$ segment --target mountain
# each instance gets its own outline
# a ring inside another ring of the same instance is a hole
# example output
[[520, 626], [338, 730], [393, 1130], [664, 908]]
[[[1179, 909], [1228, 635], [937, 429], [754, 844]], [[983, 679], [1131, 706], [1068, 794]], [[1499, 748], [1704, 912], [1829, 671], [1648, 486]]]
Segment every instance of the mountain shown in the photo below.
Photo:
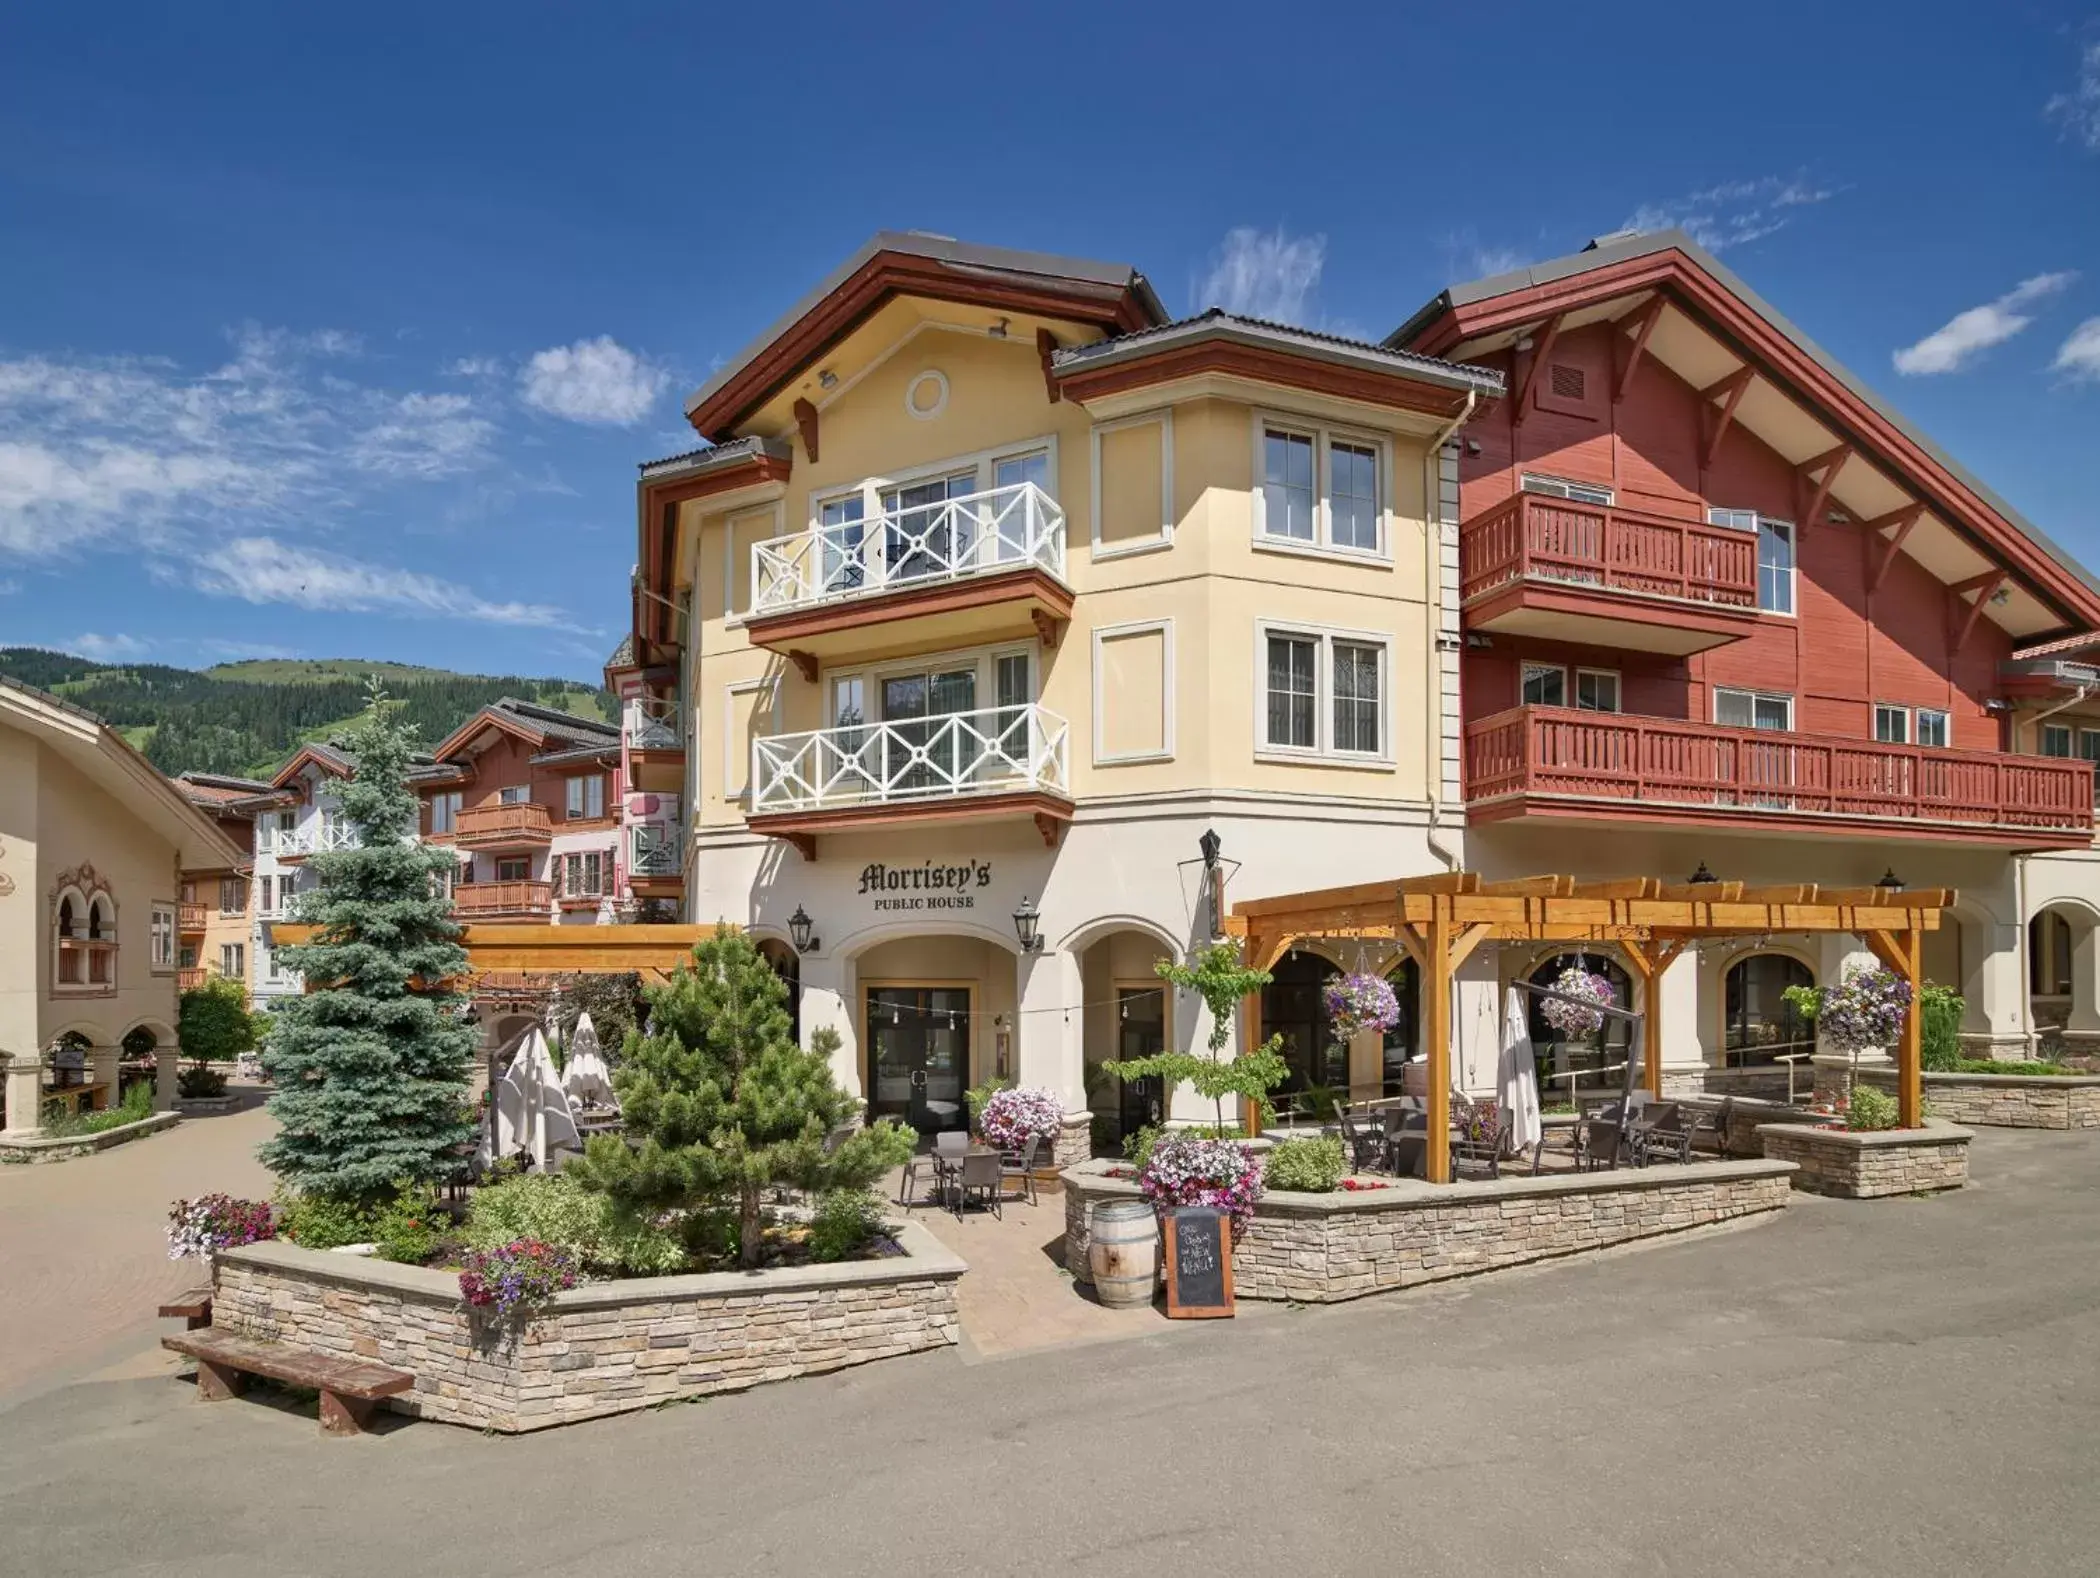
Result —
[[377, 676], [426, 747], [435, 745], [482, 706], [507, 695], [608, 722], [617, 715], [612, 696], [571, 680], [461, 674], [439, 669], [352, 659], [244, 661], [197, 671], [156, 664], [103, 665], [78, 656], [36, 648], [0, 648], [0, 674], [56, 694], [103, 717], [165, 772], [204, 771], [268, 777], [299, 745], [340, 732], [364, 709], [368, 676]]

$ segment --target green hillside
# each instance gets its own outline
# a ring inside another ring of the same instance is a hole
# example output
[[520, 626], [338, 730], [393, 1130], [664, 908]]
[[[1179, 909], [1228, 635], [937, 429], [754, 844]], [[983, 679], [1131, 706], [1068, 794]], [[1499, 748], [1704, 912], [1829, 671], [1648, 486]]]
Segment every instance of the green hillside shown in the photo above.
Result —
[[615, 719], [617, 708], [611, 695], [570, 680], [457, 674], [446, 670], [352, 659], [247, 661], [195, 671], [154, 664], [104, 665], [73, 655], [36, 648], [0, 648], [0, 675], [53, 692], [100, 715], [165, 772], [202, 771], [266, 777], [300, 745], [341, 731], [364, 707], [367, 676], [378, 676], [426, 746], [436, 744], [479, 708], [506, 695], [603, 721]]

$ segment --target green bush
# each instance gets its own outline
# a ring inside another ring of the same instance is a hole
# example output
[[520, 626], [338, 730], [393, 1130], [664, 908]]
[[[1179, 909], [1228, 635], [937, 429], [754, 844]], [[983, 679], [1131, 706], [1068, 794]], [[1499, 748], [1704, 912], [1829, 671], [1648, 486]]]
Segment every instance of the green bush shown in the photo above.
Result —
[[529, 1174], [476, 1192], [462, 1234], [468, 1247], [487, 1252], [523, 1237], [570, 1249], [586, 1268], [638, 1275], [660, 1275], [682, 1270], [688, 1256], [680, 1231], [656, 1225], [620, 1207], [610, 1196], [586, 1189], [561, 1174]]
[[1960, 1060], [1960, 1028], [1965, 1006], [1964, 998], [1951, 987], [1927, 983], [1921, 990], [1920, 1000], [1921, 1067], [1926, 1070], [1938, 1072], [1953, 1071]]
[[1123, 1144], [1123, 1154], [1141, 1173], [1149, 1161], [1152, 1150], [1162, 1135], [1162, 1129], [1156, 1125], [1145, 1125], [1125, 1137]]
[[177, 1095], [186, 1099], [203, 1099], [216, 1098], [224, 1095], [227, 1083], [226, 1074], [203, 1064], [194, 1064], [177, 1070]]
[[2015, 1061], [1984, 1059], [1963, 1059], [1957, 1058], [1946, 1071], [1971, 1074], [2019, 1076], [2054, 1076], [2077, 1077], [2083, 1072], [2059, 1064], [2041, 1061]]
[[1267, 1187], [1272, 1190], [1324, 1193], [1336, 1190], [1349, 1169], [1343, 1142], [1338, 1138], [1297, 1138], [1279, 1142], [1269, 1153], [1265, 1174]]
[[1848, 1100], [1847, 1127], [1855, 1131], [1880, 1131], [1897, 1127], [1899, 1108], [1895, 1097], [1871, 1086], [1855, 1085]]
[[65, 1114], [52, 1103], [45, 1112], [43, 1127], [47, 1137], [68, 1138], [96, 1134], [144, 1120], [152, 1115], [153, 1088], [150, 1082], [141, 1082], [129, 1087], [119, 1105], [99, 1111]]
[[973, 1134], [980, 1133], [983, 1109], [993, 1094], [1000, 1090], [1014, 1087], [1014, 1081], [1004, 1076], [994, 1075], [982, 1083], [966, 1090], [964, 1096], [967, 1109], [970, 1130]]
[[319, 1193], [297, 1193], [279, 1196], [279, 1235], [306, 1249], [325, 1250], [373, 1241], [376, 1216], [372, 1203], [349, 1197]]
[[845, 1189], [829, 1191], [820, 1197], [811, 1222], [808, 1243], [811, 1259], [822, 1263], [859, 1257], [877, 1237], [885, 1233], [887, 1225], [883, 1201], [877, 1193], [870, 1189]]
[[371, 1229], [378, 1258], [417, 1266], [426, 1263], [437, 1250], [442, 1235], [452, 1224], [439, 1206], [436, 1189], [427, 1185], [408, 1188], [375, 1214]]

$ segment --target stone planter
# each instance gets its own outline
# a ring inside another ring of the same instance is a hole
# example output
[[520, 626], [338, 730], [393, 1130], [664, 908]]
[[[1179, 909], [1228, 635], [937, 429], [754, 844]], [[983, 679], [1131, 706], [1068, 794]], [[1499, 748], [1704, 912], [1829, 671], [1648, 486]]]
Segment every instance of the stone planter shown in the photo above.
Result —
[[[1925, 1099], [1932, 1115], [1963, 1125], [2064, 1130], [2100, 1128], [2100, 1076], [1993, 1075], [1926, 1072], [1922, 1075]], [[1894, 1072], [1862, 1070], [1862, 1082], [1893, 1090], [1896, 1082]]]
[[238, 1098], [230, 1095], [214, 1097], [202, 1097], [198, 1098], [178, 1097], [174, 1103], [175, 1110], [188, 1115], [222, 1114], [234, 1110], [238, 1104]]
[[387, 1405], [398, 1412], [507, 1433], [528, 1431], [944, 1347], [959, 1341], [955, 1286], [966, 1264], [915, 1223], [893, 1230], [904, 1254], [884, 1259], [785, 1269], [638, 1279], [593, 1284], [558, 1294], [539, 1317], [518, 1326], [488, 1324], [462, 1304], [456, 1274], [269, 1242], [220, 1251], [215, 1262], [213, 1324], [232, 1332], [339, 1356], [368, 1358], [415, 1374], [415, 1389]]
[[1970, 1130], [1933, 1120], [1923, 1128], [1857, 1132], [1799, 1124], [1767, 1124], [1758, 1129], [1766, 1157], [1795, 1164], [1794, 1187], [1819, 1194], [1857, 1199], [1942, 1191], [1963, 1186], [1967, 1182]]
[[93, 1134], [62, 1137], [37, 1135], [0, 1137], [0, 1163], [34, 1163], [60, 1161], [115, 1147], [169, 1128], [182, 1121], [177, 1113], [157, 1113], [141, 1121]]
[[[1776, 1211], [1788, 1204], [1793, 1167], [1784, 1161], [1748, 1160], [1433, 1185], [1406, 1178], [1372, 1191], [1307, 1194], [1273, 1191], [1264, 1196], [1234, 1247], [1233, 1272], [1237, 1297], [1297, 1302], [1338, 1302], [1374, 1293], [1589, 1251]], [[1107, 1200], [1141, 1198], [1135, 1182], [1105, 1176], [1114, 1163], [1098, 1160], [1067, 1170], [1065, 1263], [1077, 1281], [1089, 1278], [1091, 1208]]]

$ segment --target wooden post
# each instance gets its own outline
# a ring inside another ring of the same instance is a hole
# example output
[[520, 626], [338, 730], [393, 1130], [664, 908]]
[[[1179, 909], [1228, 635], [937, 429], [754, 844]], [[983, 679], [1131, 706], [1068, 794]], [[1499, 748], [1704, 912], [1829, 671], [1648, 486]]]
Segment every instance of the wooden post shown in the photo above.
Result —
[[1424, 940], [1428, 966], [1425, 977], [1425, 1026], [1427, 1061], [1427, 1127], [1424, 1175], [1429, 1183], [1451, 1182], [1450, 1134], [1451, 1088], [1450, 1044], [1451, 940], [1451, 916], [1448, 898], [1437, 896]]
[[[1243, 1025], [1243, 1048], [1249, 1055], [1261, 1045], [1262, 1033], [1261, 991], [1257, 989], [1243, 997], [1240, 1014]], [[1249, 1138], [1258, 1137], [1261, 1128], [1260, 1107], [1258, 1101], [1242, 1096], [1241, 1117], [1242, 1132]]]
[[1907, 1128], [1920, 1127], [1923, 1120], [1922, 1080], [1922, 1021], [1920, 995], [1922, 988], [1922, 933], [1915, 925], [1903, 932], [1904, 971], [1911, 993], [1899, 1048], [1898, 1100], [1900, 1125]]

